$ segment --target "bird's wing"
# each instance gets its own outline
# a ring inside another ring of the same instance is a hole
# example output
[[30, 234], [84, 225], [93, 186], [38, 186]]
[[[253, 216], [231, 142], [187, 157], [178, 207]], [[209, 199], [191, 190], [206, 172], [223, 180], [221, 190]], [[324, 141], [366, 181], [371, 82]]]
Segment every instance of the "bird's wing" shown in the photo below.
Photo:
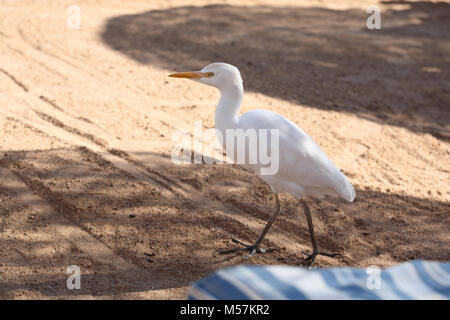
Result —
[[239, 120], [239, 126], [245, 130], [249, 128], [264, 129], [279, 129], [279, 171], [274, 178], [288, 182], [297, 184], [307, 191], [310, 189], [317, 193], [322, 189], [324, 194], [330, 194], [326, 191], [332, 189], [339, 195], [348, 201], [353, 201], [355, 194], [354, 188], [345, 176], [331, 161], [312, 138], [292, 122], [278, 114], [267, 110], [255, 110], [245, 113]]

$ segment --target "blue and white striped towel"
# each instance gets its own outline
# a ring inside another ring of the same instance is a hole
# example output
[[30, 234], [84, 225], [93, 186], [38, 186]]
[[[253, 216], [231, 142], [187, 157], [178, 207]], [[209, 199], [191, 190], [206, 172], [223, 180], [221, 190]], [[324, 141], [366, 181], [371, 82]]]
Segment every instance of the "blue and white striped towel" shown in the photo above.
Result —
[[299, 267], [283, 266], [238, 266], [216, 272], [206, 278], [193, 283], [189, 289], [188, 298], [192, 300], [215, 299], [266, 299], [270, 300], [279, 299], [450, 299], [450, 263], [416, 260], [381, 270], [374, 266], [367, 269], [348, 268], [308, 269]]

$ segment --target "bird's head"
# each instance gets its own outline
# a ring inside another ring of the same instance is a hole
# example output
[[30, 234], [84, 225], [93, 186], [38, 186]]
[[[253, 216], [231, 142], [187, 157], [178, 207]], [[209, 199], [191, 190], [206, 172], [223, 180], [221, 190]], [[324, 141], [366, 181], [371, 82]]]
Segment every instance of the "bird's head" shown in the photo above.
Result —
[[182, 72], [169, 75], [171, 77], [181, 78], [185, 78], [189, 79], [208, 85], [215, 87], [221, 90], [237, 86], [242, 87], [242, 80], [240, 72], [238, 68], [232, 65], [225, 63], [211, 63], [199, 71]]

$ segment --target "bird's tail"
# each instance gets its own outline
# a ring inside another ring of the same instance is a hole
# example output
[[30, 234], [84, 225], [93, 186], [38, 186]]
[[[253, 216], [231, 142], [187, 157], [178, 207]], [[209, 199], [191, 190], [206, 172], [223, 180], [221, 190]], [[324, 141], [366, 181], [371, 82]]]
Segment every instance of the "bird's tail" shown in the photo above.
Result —
[[347, 178], [339, 169], [335, 168], [335, 172], [333, 176], [334, 184], [335, 184], [334, 189], [337, 194], [347, 201], [352, 202], [353, 202], [354, 199], [356, 194], [354, 188], [350, 182]]
[[343, 188], [340, 188], [340, 192], [338, 193], [342, 196], [341, 197], [350, 202], [353, 202], [354, 199], [356, 194], [353, 186], [343, 173], [342, 175], [343, 181]]

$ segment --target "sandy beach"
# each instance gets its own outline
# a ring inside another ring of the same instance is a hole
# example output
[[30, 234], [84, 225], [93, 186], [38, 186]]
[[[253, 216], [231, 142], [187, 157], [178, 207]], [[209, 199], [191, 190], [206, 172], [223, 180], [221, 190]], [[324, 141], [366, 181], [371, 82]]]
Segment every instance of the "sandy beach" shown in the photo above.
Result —
[[[253, 174], [237, 165], [175, 164], [171, 161], [172, 134], [179, 129], [193, 130], [194, 121], [201, 120], [205, 130], [214, 126], [214, 111], [220, 94], [215, 89], [191, 81], [168, 78], [171, 72], [197, 70], [216, 60], [234, 64], [241, 70], [246, 91], [241, 112], [266, 108], [289, 118], [312, 137], [356, 188], [356, 199], [352, 204], [335, 198], [308, 199], [313, 215], [318, 243], [323, 250], [340, 252], [341, 258], [317, 257], [316, 266], [385, 267], [413, 259], [450, 261], [450, 15], [449, 2], [414, 1], [288, 0], [273, 1], [101, 0], [60, 1], [0, 0], [0, 299], [185, 299], [188, 284], [221, 268], [247, 263], [301, 265], [311, 249], [307, 223], [296, 198], [282, 194], [282, 213], [262, 243], [278, 251], [247, 258], [245, 252], [222, 256], [218, 251], [236, 246], [229, 240], [234, 237], [250, 244], [255, 240], [276, 206], [270, 188]], [[367, 7], [374, 4], [381, 8], [381, 30], [366, 29]], [[68, 290], [66, 268], [72, 265], [81, 267], [81, 290]], [[69, 6], [80, 8], [80, 29], [68, 27]]]

